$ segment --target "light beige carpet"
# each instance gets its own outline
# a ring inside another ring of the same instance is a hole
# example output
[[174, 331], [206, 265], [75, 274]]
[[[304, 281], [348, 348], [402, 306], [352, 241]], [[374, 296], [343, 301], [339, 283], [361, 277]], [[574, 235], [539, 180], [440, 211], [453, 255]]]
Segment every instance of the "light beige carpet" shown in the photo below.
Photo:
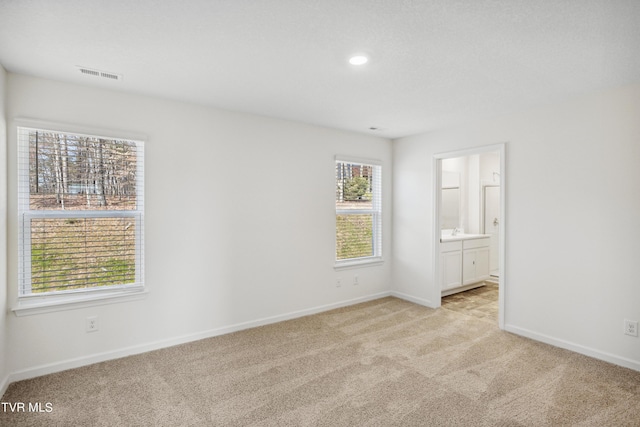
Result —
[[640, 373], [500, 331], [492, 322], [445, 309], [433, 310], [393, 298], [386, 298], [333, 311], [42, 377], [11, 384], [2, 402], [51, 402], [51, 413], [0, 413], [0, 425], [5, 426], [335, 426], [548, 426], [640, 426]]

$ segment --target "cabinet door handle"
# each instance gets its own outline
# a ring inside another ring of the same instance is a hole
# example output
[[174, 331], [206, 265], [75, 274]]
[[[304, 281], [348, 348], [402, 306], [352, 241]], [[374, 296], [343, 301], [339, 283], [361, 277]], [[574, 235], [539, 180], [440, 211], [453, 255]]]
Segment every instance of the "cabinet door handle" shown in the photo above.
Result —
[[498, 226], [499, 222], [497, 218], [494, 218], [493, 223], [494, 226]]

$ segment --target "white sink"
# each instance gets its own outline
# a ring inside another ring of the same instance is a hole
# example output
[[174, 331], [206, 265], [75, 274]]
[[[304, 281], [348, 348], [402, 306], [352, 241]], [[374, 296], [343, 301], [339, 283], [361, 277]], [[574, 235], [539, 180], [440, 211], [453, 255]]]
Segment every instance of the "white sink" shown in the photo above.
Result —
[[472, 239], [477, 239], [482, 238], [489, 237], [489, 235], [483, 234], [472, 234], [462, 233], [458, 233], [454, 235], [449, 234], [441, 236], [441, 241], [465, 240]]

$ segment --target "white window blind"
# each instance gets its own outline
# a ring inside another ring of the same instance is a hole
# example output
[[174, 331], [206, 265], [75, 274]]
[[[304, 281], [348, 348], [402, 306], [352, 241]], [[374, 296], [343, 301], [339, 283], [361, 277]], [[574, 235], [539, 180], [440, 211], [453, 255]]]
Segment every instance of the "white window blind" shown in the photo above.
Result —
[[143, 283], [143, 218], [144, 214], [143, 191], [143, 142], [22, 127], [18, 127], [19, 160], [19, 181], [18, 198], [20, 223], [19, 238], [19, 295], [24, 296], [71, 292], [79, 292], [118, 287], [140, 287]]
[[382, 200], [381, 183], [381, 165], [356, 162], [340, 159], [336, 159], [336, 264], [347, 261], [372, 259], [381, 257]]

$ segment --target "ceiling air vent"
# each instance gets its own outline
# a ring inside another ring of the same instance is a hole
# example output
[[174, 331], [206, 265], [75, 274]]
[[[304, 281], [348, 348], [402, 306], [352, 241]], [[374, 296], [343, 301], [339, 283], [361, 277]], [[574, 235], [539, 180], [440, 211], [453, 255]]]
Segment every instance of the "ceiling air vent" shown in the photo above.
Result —
[[77, 67], [81, 74], [90, 76], [103, 78], [111, 80], [120, 81], [122, 80], [122, 75], [110, 72], [107, 72], [78, 66]]

